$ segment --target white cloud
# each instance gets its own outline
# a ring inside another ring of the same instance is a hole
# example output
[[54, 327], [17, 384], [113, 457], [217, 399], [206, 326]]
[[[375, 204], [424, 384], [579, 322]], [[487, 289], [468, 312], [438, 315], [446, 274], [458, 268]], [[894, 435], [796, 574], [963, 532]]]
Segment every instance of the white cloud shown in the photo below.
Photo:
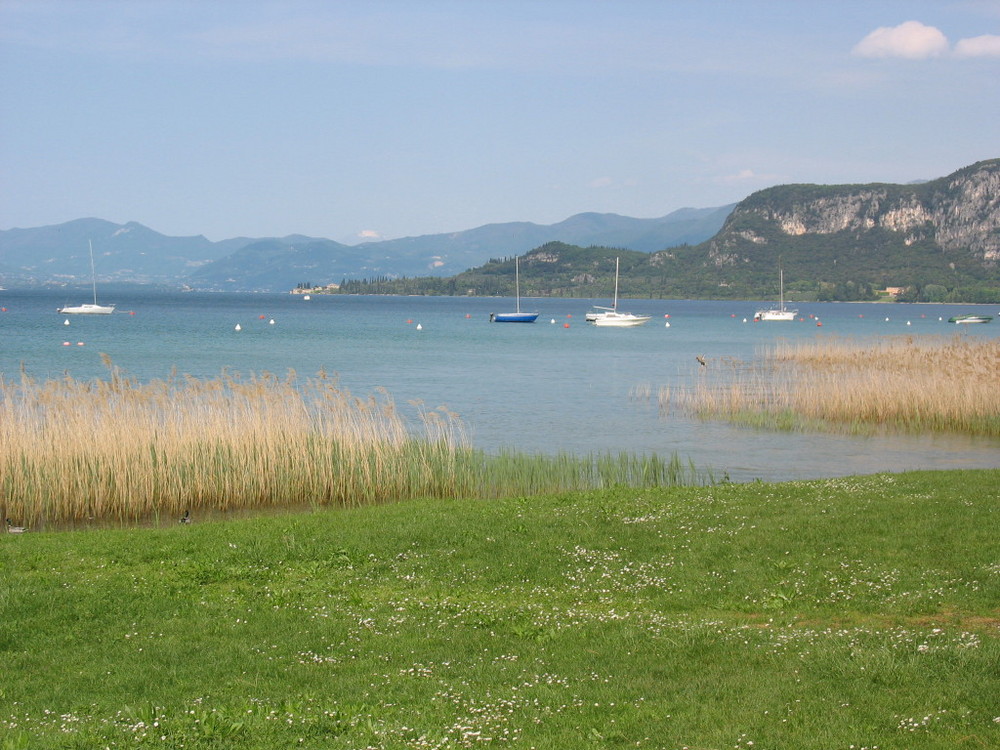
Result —
[[722, 184], [733, 184], [756, 183], [779, 181], [786, 178], [781, 175], [775, 174], [762, 174], [749, 169], [744, 168], [733, 174], [725, 175], [716, 178], [716, 182]]
[[609, 189], [616, 190], [620, 190], [635, 187], [639, 184], [637, 179], [633, 178], [629, 178], [619, 179], [608, 176], [603, 176], [591, 180], [586, 183], [586, 187], [597, 190]]
[[741, 169], [738, 173], [721, 177], [719, 181], [726, 183], [736, 183], [756, 179], [757, 175], [751, 169]]
[[894, 27], [881, 27], [870, 33], [853, 48], [852, 54], [863, 57], [899, 57], [911, 59], [921, 59], [941, 56], [949, 53], [949, 44], [945, 35], [937, 28], [925, 25], [917, 21], [908, 21]]
[[954, 52], [957, 57], [1000, 57], [1000, 36], [994, 35], [983, 35], [979, 36], [960, 40], [956, 43]]

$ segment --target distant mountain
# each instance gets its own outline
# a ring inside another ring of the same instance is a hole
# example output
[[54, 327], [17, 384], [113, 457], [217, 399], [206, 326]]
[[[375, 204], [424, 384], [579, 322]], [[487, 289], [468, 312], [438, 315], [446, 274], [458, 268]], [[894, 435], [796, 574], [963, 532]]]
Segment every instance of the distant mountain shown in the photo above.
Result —
[[912, 184], [782, 185], [754, 193], [736, 205], [709, 209], [683, 209], [658, 219], [637, 219], [611, 214], [583, 213], [549, 226], [523, 222], [492, 224], [464, 231], [351, 245], [298, 235], [265, 239], [239, 238], [213, 243], [203, 237], [166, 237], [136, 223], [118, 225], [97, 219], [83, 219], [52, 227], [0, 231], [0, 286], [89, 284], [88, 240], [93, 240], [99, 281], [148, 284], [209, 290], [287, 291], [301, 284], [320, 285], [345, 282], [343, 292], [371, 293], [512, 295], [515, 256], [521, 256], [522, 295], [610, 296], [615, 256], [622, 257], [621, 279], [628, 295], [667, 298], [767, 299], [777, 297], [778, 267], [783, 268], [788, 301], [875, 299], [887, 286], [904, 289], [898, 299], [915, 301], [1000, 302], [1000, 158], [972, 164], [946, 177]]
[[166, 283], [185, 276], [198, 266], [218, 259], [228, 252], [226, 245], [212, 242], [203, 237], [168, 237], [157, 233], [138, 223], [119, 225], [99, 219], [90, 218], [71, 221], [60, 225], [29, 229], [12, 229], [0, 232], [0, 281], [3, 285], [69, 283], [90, 279], [88, 242], [93, 241], [96, 267], [102, 281], [125, 281], [137, 283]]
[[301, 283], [326, 284], [348, 279], [433, 275], [446, 277], [483, 263], [495, 256], [513, 256], [553, 240], [590, 244], [607, 244], [650, 252], [679, 244], [700, 242], [716, 234], [733, 206], [705, 209], [682, 209], [657, 219], [637, 219], [611, 214], [583, 213], [551, 226], [522, 222], [494, 224], [458, 232], [347, 245], [327, 239], [293, 235], [282, 238], [236, 238], [214, 243], [203, 237], [167, 237], [133, 221], [123, 226], [98, 219], [82, 219], [55, 226], [0, 231], [0, 286], [89, 284], [88, 240], [94, 244], [98, 281], [216, 290], [286, 291]]
[[[947, 302], [1000, 302], [1000, 158], [976, 163], [944, 178], [908, 185], [880, 184], [827, 186], [813, 185], [784, 185], [757, 192], [735, 206], [719, 232], [708, 241], [645, 253], [604, 246], [584, 247], [553, 241], [524, 254], [519, 265], [522, 296], [606, 297], [611, 295], [615, 256], [621, 258], [622, 287], [631, 297], [768, 299], [778, 296], [778, 267], [784, 268], [786, 298], [792, 301], [877, 299], [879, 290], [902, 287], [901, 300]], [[508, 256], [447, 278], [393, 280], [383, 278], [345, 284], [345, 293], [367, 293], [513, 295], [514, 263]]]
[[945, 301], [950, 291], [964, 289], [962, 302], [993, 296], [1000, 285], [1000, 158], [976, 163], [945, 177], [912, 185], [876, 184], [836, 186], [784, 185], [757, 192], [735, 206], [721, 231], [704, 245], [703, 267], [714, 270], [721, 282], [745, 283], [760, 290], [781, 263], [786, 279], [825, 286], [825, 292], [840, 298], [853, 298], [852, 290], [863, 284], [872, 287], [910, 287], [911, 296], [922, 301]]

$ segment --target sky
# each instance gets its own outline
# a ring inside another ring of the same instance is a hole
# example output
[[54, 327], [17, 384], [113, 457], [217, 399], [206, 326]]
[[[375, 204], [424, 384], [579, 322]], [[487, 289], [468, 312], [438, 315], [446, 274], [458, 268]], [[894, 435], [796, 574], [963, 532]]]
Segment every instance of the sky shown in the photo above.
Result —
[[653, 219], [686, 207], [728, 206], [767, 186], [791, 183], [907, 182], [938, 178], [980, 160], [1000, 157], [1000, 0], [279, 0], [0, 0], [0, 229], [46, 226], [86, 217], [138, 222], [166, 235], [222, 238], [301, 235], [351, 241], [454, 232], [500, 222], [556, 223], [583, 211]]

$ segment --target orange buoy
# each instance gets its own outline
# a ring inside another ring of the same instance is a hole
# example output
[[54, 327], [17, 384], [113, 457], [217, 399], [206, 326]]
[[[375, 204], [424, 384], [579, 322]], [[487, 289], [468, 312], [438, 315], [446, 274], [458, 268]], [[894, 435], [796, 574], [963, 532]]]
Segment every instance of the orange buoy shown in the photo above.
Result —
[[563, 327], [568, 329], [570, 326], [570, 324], [568, 323], [564, 323]]

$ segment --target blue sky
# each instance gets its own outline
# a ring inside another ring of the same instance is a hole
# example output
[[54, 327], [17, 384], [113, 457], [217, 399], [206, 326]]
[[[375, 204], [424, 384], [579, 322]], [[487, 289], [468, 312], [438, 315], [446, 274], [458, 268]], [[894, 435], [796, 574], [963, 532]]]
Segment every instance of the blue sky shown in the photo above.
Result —
[[203, 234], [213, 240], [239, 236], [395, 237], [458, 231], [500, 221], [555, 223], [584, 210], [654, 218], [684, 207], [726, 206], [764, 187], [787, 183], [905, 182], [939, 177], [979, 160], [1000, 157], [1000, 0], [729, 0], [371, 0], [261, 2], [253, 0], [0, 0], [0, 229], [41, 226], [92, 216], [116, 222], [137, 221], [170, 236]]

